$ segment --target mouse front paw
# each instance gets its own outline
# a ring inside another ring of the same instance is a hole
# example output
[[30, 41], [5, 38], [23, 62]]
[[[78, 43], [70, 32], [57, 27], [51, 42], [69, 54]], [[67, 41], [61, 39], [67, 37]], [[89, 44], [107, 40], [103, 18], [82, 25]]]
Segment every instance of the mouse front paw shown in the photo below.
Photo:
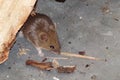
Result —
[[41, 48], [37, 48], [38, 54], [40, 57], [44, 57], [44, 53], [42, 52]]
[[44, 57], [44, 53], [40, 52], [38, 52], [38, 54], [40, 57]]

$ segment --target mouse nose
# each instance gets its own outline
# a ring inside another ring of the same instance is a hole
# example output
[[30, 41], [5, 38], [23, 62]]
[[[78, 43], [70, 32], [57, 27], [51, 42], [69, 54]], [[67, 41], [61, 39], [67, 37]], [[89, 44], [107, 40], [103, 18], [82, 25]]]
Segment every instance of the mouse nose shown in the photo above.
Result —
[[60, 54], [61, 51], [59, 50], [54, 50], [52, 51], [56, 54]]

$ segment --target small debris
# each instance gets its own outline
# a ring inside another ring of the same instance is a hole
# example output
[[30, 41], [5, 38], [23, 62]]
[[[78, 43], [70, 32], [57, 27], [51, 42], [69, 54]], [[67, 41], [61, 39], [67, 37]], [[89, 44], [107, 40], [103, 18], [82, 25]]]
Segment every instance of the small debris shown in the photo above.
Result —
[[96, 80], [97, 76], [96, 78], [96, 75], [92, 75], [94, 76], [91, 76], [91, 80]]
[[107, 51], [109, 48], [110, 47], [106, 47]]
[[29, 57], [28, 55], [28, 59], [31, 59], [30, 55]]
[[48, 59], [58, 59], [56, 60], [60, 59], [58, 60], [62, 59], [60, 60], [64, 59], [68, 59], [69, 58], [59, 57], [45, 57]]
[[55, 77], [52, 78], [55, 80], [61, 80], [59, 78]]
[[5, 76], [8, 78], [9, 78], [9, 75]]
[[80, 70], [80, 74], [85, 75], [86, 75], [86, 72], [81, 72]]
[[32, 80], [37, 80], [33, 78], [32, 78]]
[[80, 15], [79, 19], [82, 20], [83, 19]]
[[69, 41], [68, 44], [71, 44], [71, 41]]
[[59, 62], [55, 59], [53, 59], [52, 64], [53, 62], [53, 66], [55, 69], [59, 67]]
[[79, 51], [79, 55], [85, 55], [85, 51]]
[[90, 64], [86, 64], [85, 67], [86, 68], [90, 67]]
[[30, 76], [31, 77], [33, 77], [32, 73]]
[[66, 30], [67, 31], [69, 31], [68, 27]]
[[72, 57], [81, 58], [93, 60], [104, 60], [102, 59], [89, 56], [81, 55], [73, 53], [65, 52], [61, 52], [60, 54], [64, 56]]
[[45, 62], [47, 59], [48, 58], [44, 58], [41, 62]]
[[71, 73], [75, 71], [76, 67], [77, 66], [60, 66], [57, 60], [55, 59], [54, 58], [53, 62], [39, 62], [32, 60], [28, 60], [26, 61], [26, 65], [30, 65], [34, 67], [36, 67], [42, 70], [46, 70], [49, 71], [53, 69], [56, 69], [58, 73]]
[[17, 65], [15, 64], [17, 63], [13, 62], [14, 65]]
[[110, 10], [108, 6], [104, 6], [102, 7], [101, 8], [102, 12], [106, 14], [110, 12]]
[[58, 73], [73, 73], [75, 71], [76, 67], [77, 66], [59, 66], [57, 69]]
[[26, 65], [30, 65], [34, 67], [36, 67], [42, 70], [46, 70], [49, 71], [53, 69], [52, 62], [39, 62], [32, 60], [27, 60], [26, 63]]
[[88, 2], [87, 4], [86, 2], [86, 6], [89, 6]]
[[113, 36], [114, 35], [112, 31], [108, 31], [104, 33], [102, 33], [102, 35], [107, 36]]
[[19, 48], [19, 52], [18, 53], [20, 56], [25, 55], [26, 55], [28, 51], [31, 51], [29, 49], [21, 48]]
[[107, 62], [107, 59], [105, 59], [105, 62]]
[[11, 69], [11, 67], [8, 67], [8, 69]]
[[118, 18], [114, 18], [115, 21], [119, 21], [119, 19]]

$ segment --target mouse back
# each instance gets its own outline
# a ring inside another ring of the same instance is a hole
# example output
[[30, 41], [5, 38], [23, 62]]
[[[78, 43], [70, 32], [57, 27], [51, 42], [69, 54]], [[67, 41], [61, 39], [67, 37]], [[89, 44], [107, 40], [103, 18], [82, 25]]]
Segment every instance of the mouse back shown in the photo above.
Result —
[[58, 38], [57, 31], [56, 33], [56, 28], [53, 22], [52, 21], [47, 15], [43, 14], [35, 13], [37, 14], [33, 16], [29, 16], [28, 20], [27, 20], [23, 26], [23, 29], [22, 30], [24, 35], [27, 39], [28, 40], [37, 48], [40, 48], [52, 51], [58, 53], [60, 53], [60, 44]]

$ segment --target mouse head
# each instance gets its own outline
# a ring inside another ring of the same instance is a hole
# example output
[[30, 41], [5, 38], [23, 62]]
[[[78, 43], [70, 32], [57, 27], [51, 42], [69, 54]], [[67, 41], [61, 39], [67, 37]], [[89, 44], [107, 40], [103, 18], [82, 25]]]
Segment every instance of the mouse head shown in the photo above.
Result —
[[39, 33], [39, 39], [41, 43], [40, 45], [41, 45], [43, 49], [46, 49], [54, 52], [59, 54], [60, 52], [60, 46], [57, 34], [56, 30], [54, 25], [50, 25], [49, 28], [49, 30], [48, 31], [44, 31], [44, 30]]

